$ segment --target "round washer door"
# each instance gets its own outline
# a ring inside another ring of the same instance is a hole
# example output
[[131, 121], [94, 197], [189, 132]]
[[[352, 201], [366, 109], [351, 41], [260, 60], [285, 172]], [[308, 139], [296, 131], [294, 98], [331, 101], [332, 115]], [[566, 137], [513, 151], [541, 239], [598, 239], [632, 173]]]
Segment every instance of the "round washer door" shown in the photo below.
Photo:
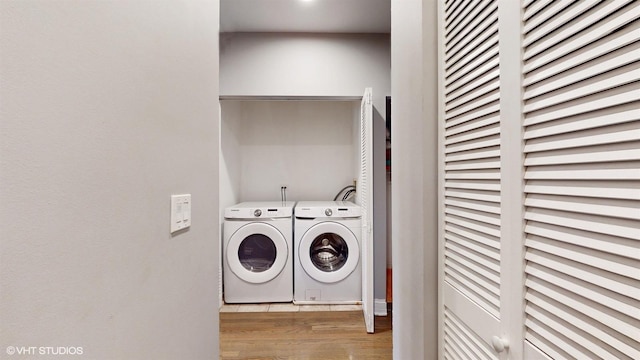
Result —
[[301, 238], [299, 250], [299, 259], [304, 270], [309, 276], [318, 281], [326, 283], [333, 283], [341, 281], [351, 274], [356, 268], [359, 262], [360, 248], [356, 236], [344, 225], [334, 222], [321, 222], [311, 227]]
[[273, 226], [263, 223], [258, 222], [256, 223], [250, 223], [240, 228], [233, 234], [229, 240], [225, 254], [227, 262], [233, 273], [241, 279], [250, 283], [265, 283], [277, 277], [284, 268], [289, 254], [286, 240], [282, 233]]

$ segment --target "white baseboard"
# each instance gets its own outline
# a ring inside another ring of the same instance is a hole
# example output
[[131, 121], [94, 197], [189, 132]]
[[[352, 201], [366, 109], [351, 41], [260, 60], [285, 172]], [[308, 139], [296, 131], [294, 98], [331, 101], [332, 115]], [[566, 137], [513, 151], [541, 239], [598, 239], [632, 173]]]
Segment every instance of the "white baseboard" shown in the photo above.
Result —
[[377, 316], [387, 316], [387, 306], [386, 299], [374, 299], [374, 315]]

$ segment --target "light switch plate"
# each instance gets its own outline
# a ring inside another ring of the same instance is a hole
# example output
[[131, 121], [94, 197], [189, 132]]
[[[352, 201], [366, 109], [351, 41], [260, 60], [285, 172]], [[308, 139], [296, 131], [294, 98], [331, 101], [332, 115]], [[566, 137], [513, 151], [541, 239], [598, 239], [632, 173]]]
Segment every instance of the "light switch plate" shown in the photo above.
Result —
[[184, 194], [180, 195], [171, 195], [171, 224], [170, 228], [172, 233], [186, 228], [191, 225], [191, 194]]

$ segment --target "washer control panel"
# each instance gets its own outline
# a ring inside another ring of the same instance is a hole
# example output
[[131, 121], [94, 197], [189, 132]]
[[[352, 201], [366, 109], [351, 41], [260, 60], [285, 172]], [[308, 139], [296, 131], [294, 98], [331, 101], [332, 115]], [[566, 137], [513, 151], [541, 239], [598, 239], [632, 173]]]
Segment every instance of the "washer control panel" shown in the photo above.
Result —
[[278, 202], [245, 202], [225, 209], [224, 217], [228, 219], [254, 219], [259, 218], [263, 219], [283, 218], [292, 217], [294, 202], [288, 202], [284, 203]]

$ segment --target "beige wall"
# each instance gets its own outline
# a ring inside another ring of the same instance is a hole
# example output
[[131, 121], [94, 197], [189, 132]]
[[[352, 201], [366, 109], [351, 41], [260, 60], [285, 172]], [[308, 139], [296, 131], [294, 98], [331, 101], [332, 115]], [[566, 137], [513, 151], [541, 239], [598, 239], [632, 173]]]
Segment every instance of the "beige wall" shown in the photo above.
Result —
[[[83, 347], [83, 357], [95, 359], [218, 359], [217, 239], [219, 234], [218, 213], [218, 0], [210, 1], [0, 1], [0, 301], [0, 351], [4, 354], [7, 346]], [[169, 206], [170, 194], [192, 193], [192, 228], [172, 237], [169, 232]]]

